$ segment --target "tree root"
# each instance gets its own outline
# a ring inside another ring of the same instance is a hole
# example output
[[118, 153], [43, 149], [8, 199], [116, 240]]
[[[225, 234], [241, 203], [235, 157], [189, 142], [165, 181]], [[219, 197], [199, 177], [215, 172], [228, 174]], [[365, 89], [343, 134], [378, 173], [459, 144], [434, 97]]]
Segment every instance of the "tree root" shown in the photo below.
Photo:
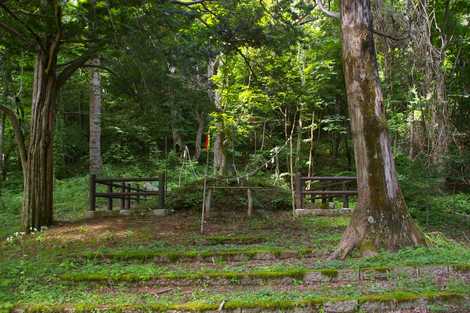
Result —
[[345, 231], [341, 240], [337, 248], [328, 258], [328, 260], [333, 260], [338, 259], [342, 260], [346, 258], [358, 245], [361, 241], [363, 236], [360, 235], [361, 232], [357, 231], [352, 225], [349, 225]]

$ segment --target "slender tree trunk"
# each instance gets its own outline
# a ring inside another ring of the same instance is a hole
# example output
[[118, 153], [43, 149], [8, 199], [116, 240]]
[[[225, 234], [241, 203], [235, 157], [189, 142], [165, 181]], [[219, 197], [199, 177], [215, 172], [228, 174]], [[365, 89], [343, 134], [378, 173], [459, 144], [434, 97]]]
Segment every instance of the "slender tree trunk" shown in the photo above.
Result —
[[435, 65], [437, 69], [434, 81], [435, 99], [432, 108], [431, 124], [430, 127], [432, 130], [432, 149], [431, 158], [432, 164], [438, 166], [442, 170], [444, 165], [445, 159], [448, 153], [448, 148], [450, 139], [449, 124], [449, 112], [444, 74], [442, 68], [443, 61], [439, 60], [439, 63]]
[[379, 249], [395, 250], [401, 247], [425, 244], [424, 237], [409, 214], [398, 183], [391, 147], [383, 105], [383, 96], [379, 82], [377, 64], [372, 31], [372, 19], [370, 5], [370, 0], [341, 0], [341, 21], [343, 52], [343, 62], [349, 111], [352, 131], [358, 180], [358, 202], [350, 223], [346, 230], [340, 243], [332, 258], [345, 258], [356, 246], [364, 254], [374, 254]]
[[302, 115], [301, 111], [302, 113], [301, 107], [299, 110], [298, 108], [299, 115], [297, 123], [297, 137], [295, 154], [296, 154], [295, 158], [294, 167], [294, 173], [295, 173], [299, 170], [300, 166], [301, 157], [302, 143], [303, 138], [302, 137], [303, 126]]
[[[444, 63], [446, 56], [446, 51], [449, 40], [447, 33], [447, 23], [450, 7], [450, 1], [444, 1], [444, 21], [440, 27], [436, 21], [436, 13], [429, 0], [414, 0], [409, 2], [408, 11], [411, 16], [411, 43], [416, 61], [421, 68], [421, 70], [424, 75], [423, 96], [427, 97], [431, 94], [430, 105], [426, 107], [425, 121], [426, 125], [426, 132], [429, 150], [429, 159], [430, 163], [442, 170], [444, 165], [445, 158], [448, 152], [448, 146], [451, 139], [449, 117], [449, 106], [446, 92]], [[439, 40], [433, 40], [433, 36], [437, 36]], [[440, 42], [440, 46], [436, 45]]]
[[409, 118], [410, 122], [409, 130], [410, 128], [409, 149], [409, 155], [410, 159], [414, 159], [421, 153], [426, 150], [426, 144], [425, 129], [424, 122], [421, 110], [417, 111], [413, 110], [412, 111]]
[[[312, 116], [310, 126], [309, 148], [308, 169], [307, 177], [308, 176], [310, 177], [313, 176], [313, 164], [314, 140], [314, 136], [315, 126], [314, 128], [315, 122], [315, 112], [312, 112]], [[311, 186], [311, 181], [307, 181], [307, 189], [310, 190]]]
[[266, 124], [267, 121], [265, 120], [263, 123], [262, 135], [261, 144], [260, 150], [262, 151], [264, 150], [265, 140]]
[[[89, 158], [90, 174], [99, 175], [102, 169], [101, 142], [101, 114], [102, 108], [101, 85], [101, 77], [98, 69], [92, 68], [91, 72], [90, 89], [89, 123]], [[91, 60], [91, 64], [99, 66], [101, 60], [97, 57]]]
[[5, 162], [4, 143], [4, 138], [5, 120], [5, 116], [1, 111], [0, 113], [0, 181], [4, 180], [5, 176]]
[[202, 150], [201, 147], [202, 141], [202, 137], [204, 132], [205, 120], [205, 114], [201, 112], [197, 112], [196, 115], [197, 125], [198, 125], [196, 134], [195, 143], [195, 151], [194, 156], [195, 160], [199, 160], [201, 155]]
[[[214, 157], [214, 173], [221, 175], [225, 172], [226, 164], [226, 159], [224, 145], [224, 125], [221, 116], [217, 116], [217, 120], [215, 124], [216, 131], [213, 149]], [[221, 62], [221, 55], [219, 55], [215, 58], [209, 60], [208, 69], [208, 88], [209, 98], [213, 101], [217, 113], [222, 113], [223, 111], [220, 92], [212, 82], [212, 77], [216, 75]]]
[[179, 116], [178, 118], [178, 113], [175, 109], [171, 109], [171, 126], [173, 145], [173, 149], [178, 152], [182, 152], [184, 147], [182, 138], [177, 127]]
[[[310, 135], [309, 139], [310, 143], [309, 148], [309, 152], [308, 171], [308, 175], [306, 175], [310, 177], [313, 176], [313, 162], [314, 142], [314, 134], [315, 126], [314, 128], [315, 122], [315, 112], [312, 112], [312, 115], [310, 127]], [[308, 189], [310, 189], [311, 181], [308, 181]]]

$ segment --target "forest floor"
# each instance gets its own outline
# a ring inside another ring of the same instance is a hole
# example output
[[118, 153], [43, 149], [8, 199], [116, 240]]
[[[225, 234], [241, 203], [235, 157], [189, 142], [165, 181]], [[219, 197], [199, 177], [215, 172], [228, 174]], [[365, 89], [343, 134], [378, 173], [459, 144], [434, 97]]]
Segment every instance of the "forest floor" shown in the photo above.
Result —
[[206, 221], [206, 235], [200, 235], [199, 212], [185, 211], [162, 217], [156, 217], [149, 214], [88, 219], [72, 223], [63, 223], [29, 236], [14, 236], [0, 243], [0, 311], [33, 312], [108, 311], [216, 311], [231, 310], [255, 312], [386, 312], [470, 312], [470, 249], [467, 243], [450, 239], [441, 232], [427, 232], [430, 247], [402, 250], [397, 253], [380, 252], [376, 257], [362, 258], [354, 256], [344, 261], [330, 261], [326, 258], [335, 248], [348, 221], [348, 217], [291, 217], [290, 212], [271, 212], [249, 218], [244, 213], [216, 212]]

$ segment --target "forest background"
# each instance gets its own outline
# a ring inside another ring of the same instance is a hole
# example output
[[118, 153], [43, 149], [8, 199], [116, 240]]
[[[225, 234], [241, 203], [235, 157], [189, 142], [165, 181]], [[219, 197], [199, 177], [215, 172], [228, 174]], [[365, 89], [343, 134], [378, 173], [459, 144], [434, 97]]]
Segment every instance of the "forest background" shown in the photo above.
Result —
[[[87, 209], [88, 175], [94, 173], [105, 176], [155, 176], [166, 171], [170, 190], [169, 205], [175, 209], [200, 208], [202, 179], [207, 157], [210, 157], [210, 175], [226, 177], [249, 177], [250, 184], [277, 185], [288, 190], [292, 174], [299, 172], [310, 175], [353, 175], [355, 170], [342, 67], [339, 23], [319, 11], [314, 3], [303, 1], [225, 1], [194, 4], [180, 1], [135, 2], [71, 1], [65, 6], [61, 16], [61, 38], [57, 69], [67, 74], [57, 96], [57, 105], [53, 123], [54, 197], [55, 219], [68, 220], [83, 217]], [[411, 212], [421, 225], [453, 232], [455, 236], [468, 240], [469, 233], [448, 225], [467, 223], [470, 212], [469, 178], [470, 168], [470, 61], [469, 3], [465, 1], [380, 1], [373, 1], [375, 41], [391, 139], [401, 185]], [[32, 115], [31, 104], [34, 100], [33, 81], [37, 56], [21, 37], [0, 26], [0, 90], [2, 107], [9, 109], [0, 111], [0, 208], [1, 238], [20, 229], [20, 211], [23, 194], [23, 176], [16, 129], [29, 143]], [[46, 28], [53, 20], [42, 12], [32, 11], [19, 0], [17, 6], [1, 2], [0, 18], [14, 22], [30, 36], [49, 36]], [[289, 209], [291, 195], [287, 192], [269, 200], [274, 207]], [[232, 196], [231, 208], [244, 205], [242, 197]], [[207, 133], [211, 143], [209, 155], [202, 148]], [[18, 128], [7, 119], [10, 111], [15, 114]], [[337, 10], [337, 3], [328, 3], [329, 10]], [[196, 192], [173, 192], [179, 190], [192, 190]]]

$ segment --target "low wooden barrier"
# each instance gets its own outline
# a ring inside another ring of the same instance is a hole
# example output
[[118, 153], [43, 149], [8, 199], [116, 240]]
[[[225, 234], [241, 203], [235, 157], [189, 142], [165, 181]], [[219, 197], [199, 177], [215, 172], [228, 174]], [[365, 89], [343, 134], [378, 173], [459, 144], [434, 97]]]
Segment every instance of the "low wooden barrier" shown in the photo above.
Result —
[[207, 192], [203, 200], [205, 215], [208, 216], [211, 209], [212, 199], [212, 194], [213, 190], [220, 189], [235, 190], [242, 191], [246, 191], [247, 195], [247, 214], [250, 218], [254, 213], [253, 198], [252, 193], [256, 190], [275, 190], [276, 188], [269, 187], [243, 186], [207, 186]]
[[334, 198], [342, 197], [343, 201], [343, 208], [349, 208], [349, 196], [357, 194], [357, 187], [353, 187], [356, 185], [357, 178], [352, 176], [317, 176], [307, 177], [297, 173], [295, 180], [295, 199], [296, 209], [304, 210], [305, 196], [310, 194], [310, 198], [313, 202], [317, 199], [322, 199], [323, 204], [326, 206], [328, 201], [330, 201]]
[[[129, 210], [131, 207], [131, 201], [136, 201], [138, 204], [142, 198], [145, 199], [150, 196], [159, 196], [159, 205], [160, 209], [165, 209], [165, 178], [163, 174], [159, 177], [125, 178], [99, 178], [95, 175], [90, 175], [89, 196], [89, 210], [93, 212], [96, 211], [96, 201], [98, 197], [107, 198], [107, 209], [112, 212], [113, 208], [113, 199], [116, 198], [121, 200], [121, 210]], [[158, 190], [150, 190], [131, 183], [144, 182], [154, 182], [159, 181]], [[107, 186], [107, 192], [97, 192], [97, 185], [103, 185]]]

